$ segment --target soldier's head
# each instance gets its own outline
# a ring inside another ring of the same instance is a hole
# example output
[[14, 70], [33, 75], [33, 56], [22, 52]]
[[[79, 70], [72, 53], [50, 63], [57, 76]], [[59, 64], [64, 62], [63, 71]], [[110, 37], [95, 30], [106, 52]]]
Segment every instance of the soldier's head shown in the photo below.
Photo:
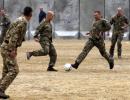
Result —
[[95, 20], [100, 20], [102, 17], [101, 12], [97, 10], [98, 11], [94, 11], [94, 16]]
[[117, 15], [119, 16], [123, 15], [123, 9], [120, 7], [118, 7], [117, 10]]
[[53, 20], [54, 16], [54, 12], [52, 11], [48, 11], [47, 13], [46, 20], [51, 21]]
[[31, 19], [33, 10], [32, 9], [31, 7], [25, 7], [23, 13], [23, 14], [28, 21]]
[[39, 8], [41, 12], [42, 10], [43, 12], [43, 8], [42, 7]]
[[0, 12], [1, 17], [2, 16], [5, 15], [5, 10], [3, 8]]

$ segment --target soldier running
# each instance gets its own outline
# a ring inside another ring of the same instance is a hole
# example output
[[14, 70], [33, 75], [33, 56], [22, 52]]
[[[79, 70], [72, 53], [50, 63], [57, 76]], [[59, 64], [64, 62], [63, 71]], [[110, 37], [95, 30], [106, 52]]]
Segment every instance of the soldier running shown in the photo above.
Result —
[[56, 66], [55, 65], [57, 59], [57, 55], [54, 45], [52, 43], [52, 28], [51, 21], [53, 20], [54, 14], [52, 11], [48, 11], [45, 21], [43, 20], [37, 28], [35, 33], [34, 40], [37, 42], [39, 42], [42, 48], [42, 49], [30, 52], [27, 52], [27, 57], [28, 61], [32, 56], [38, 57], [39, 56], [45, 56], [49, 55], [50, 59], [50, 60], [47, 71], [58, 71], [52, 67]]
[[9, 96], [5, 94], [5, 92], [6, 90], [16, 77], [19, 72], [19, 69], [16, 58], [17, 54], [17, 48], [21, 46], [25, 36], [27, 25], [28, 21], [31, 19], [32, 15], [32, 8], [28, 7], [25, 7], [24, 9], [23, 16], [19, 17], [15, 22], [13, 22], [7, 32], [3, 42], [1, 46], [1, 53], [3, 60], [3, 68], [2, 77], [0, 83], [0, 98], [6, 99], [10, 97]]
[[94, 14], [95, 20], [93, 24], [92, 28], [89, 33], [86, 33], [90, 35], [90, 37], [88, 41], [86, 43], [83, 50], [82, 51], [75, 61], [75, 63], [70, 65], [72, 66], [72, 67], [76, 69], [77, 69], [79, 65], [85, 58], [92, 48], [95, 46], [99, 49], [100, 54], [108, 61], [110, 68], [111, 69], [113, 69], [114, 65], [114, 61], [113, 58], [111, 58], [109, 54], [106, 52], [104, 40], [102, 34], [102, 33], [110, 30], [111, 28], [110, 24], [104, 19], [102, 19], [101, 12], [99, 11], [95, 11]]
[[110, 53], [111, 57], [115, 56], [114, 55], [114, 51], [116, 42], [117, 42], [117, 46], [118, 58], [120, 59], [122, 55], [122, 44], [121, 43], [123, 39], [123, 35], [125, 31], [128, 26], [128, 20], [124, 14], [123, 13], [122, 8], [119, 7], [117, 10], [117, 14], [113, 17], [112, 17], [110, 21], [111, 25], [113, 25], [113, 32], [111, 41], [111, 45], [109, 53]]

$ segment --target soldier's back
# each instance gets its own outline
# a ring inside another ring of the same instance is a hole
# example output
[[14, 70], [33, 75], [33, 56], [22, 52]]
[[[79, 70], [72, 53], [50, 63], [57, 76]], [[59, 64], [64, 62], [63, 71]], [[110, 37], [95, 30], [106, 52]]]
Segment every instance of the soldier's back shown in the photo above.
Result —
[[20, 41], [21, 43], [20, 38], [22, 38], [22, 36], [20, 36], [26, 32], [26, 30], [27, 22], [24, 20], [17, 19], [16, 21], [11, 24], [8, 30], [4, 39], [4, 41], [2, 45], [2, 47], [6, 47], [6, 49], [11, 49], [13, 45], [14, 48], [18, 47], [16, 46], [19, 42]]

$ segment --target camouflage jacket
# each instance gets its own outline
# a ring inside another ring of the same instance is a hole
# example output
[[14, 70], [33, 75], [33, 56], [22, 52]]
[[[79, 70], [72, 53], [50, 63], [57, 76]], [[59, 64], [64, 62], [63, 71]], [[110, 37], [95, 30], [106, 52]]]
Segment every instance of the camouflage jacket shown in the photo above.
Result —
[[90, 31], [90, 35], [92, 38], [96, 38], [103, 37], [101, 35], [102, 33], [110, 30], [111, 28], [110, 22], [109, 24], [108, 21], [104, 19], [100, 19], [100, 20], [94, 22], [92, 26], [92, 29]]
[[117, 16], [112, 17], [110, 21], [111, 25], [113, 25], [113, 31], [117, 32], [115, 31], [119, 32], [117, 31], [122, 31], [123, 33], [124, 29], [122, 27], [126, 24], [128, 24], [128, 19], [124, 16], [119, 16], [115, 15]]
[[8, 16], [5, 14], [5, 15], [1, 17], [1, 21], [0, 25], [2, 26], [2, 30], [4, 28], [7, 28], [8, 29], [11, 23], [11, 22]]
[[44, 39], [45, 38], [51, 41], [52, 41], [52, 27], [51, 23], [46, 21], [42, 21], [38, 27], [36, 29], [35, 36], [33, 37], [37, 38], [38, 36], [39, 35], [40, 35], [40, 39]]
[[11, 24], [8, 30], [4, 39], [4, 42], [3, 42], [1, 47], [5, 49], [10, 51], [16, 49], [16, 48], [21, 46], [24, 38], [25, 36], [27, 24], [27, 20], [23, 17], [19, 17], [15, 22]]

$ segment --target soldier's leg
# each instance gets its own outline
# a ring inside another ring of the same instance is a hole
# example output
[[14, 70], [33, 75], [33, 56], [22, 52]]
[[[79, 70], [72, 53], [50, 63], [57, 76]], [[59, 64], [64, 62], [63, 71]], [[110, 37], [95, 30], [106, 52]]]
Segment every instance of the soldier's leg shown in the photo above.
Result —
[[6, 57], [3, 51], [1, 49], [1, 54], [3, 61], [3, 65], [2, 74], [2, 78], [1, 76], [0, 83], [1, 81], [4, 77], [5, 77], [8, 72], [8, 69], [6, 65]]
[[79, 55], [75, 61], [75, 64], [71, 64], [73, 68], [77, 69], [79, 65], [85, 58], [89, 52], [94, 46], [94, 44], [92, 40], [90, 38], [86, 43], [82, 51]]
[[45, 56], [49, 54], [49, 50], [50, 44], [48, 41], [43, 41], [45, 42], [40, 43], [42, 48], [41, 50], [34, 51], [32, 52], [32, 56]]
[[3, 92], [6, 90], [16, 77], [19, 72], [19, 70], [16, 59], [14, 58], [10, 58], [8, 55], [6, 58], [6, 62], [5, 62], [8, 69], [8, 73], [5, 75], [0, 84], [0, 91], [4, 91]]
[[114, 52], [115, 46], [117, 39], [117, 35], [114, 33], [113, 33], [111, 41], [110, 51], [109, 52], [111, 57], [113, 57], [114, 56]]
[[40, 42], [42, 49], [41, 50], [37, 50], [32, 52], [28, 52], [27, 55], [27, 56], [28, 61], [31, 57], [32, 56], [45, 56], [49, 54], [49, 51], [50, 45], [49, 41], [42, 41], [44, 42]]
[[118, 36], [117, 43], [117, 47], [118, 57], [121, 58], [122, 50], [122, 43], [121, 43], [123, 39], [123, 34], [119, 34]]
[[98, 43], [97, 41], [96, 47], [99, 49], [101, 55], [108, 61], [110, 68], [111, 70], [114, 66], [114, 61], [112, 57], [110, 57], [110, 55], [106, 52], [104, 40], [102, 39], [100, 39]]
[[[2, 76], [1, 80], [5, 77], [8, 72], [8, 69], [6, 65], [6, 60], [4, 56], [3, 57], [3, 65]], [[0, 80], [0, 82], [1, 82], [1, 81]]]
[[53, 68], [55, 65], [57, 58], [57, 53], [55, 48], [53, 44], [50, 44], [50, 48], [49, 53], [50, 60], [49, 65], [47, 70], [50, 71], [58, 71]]

